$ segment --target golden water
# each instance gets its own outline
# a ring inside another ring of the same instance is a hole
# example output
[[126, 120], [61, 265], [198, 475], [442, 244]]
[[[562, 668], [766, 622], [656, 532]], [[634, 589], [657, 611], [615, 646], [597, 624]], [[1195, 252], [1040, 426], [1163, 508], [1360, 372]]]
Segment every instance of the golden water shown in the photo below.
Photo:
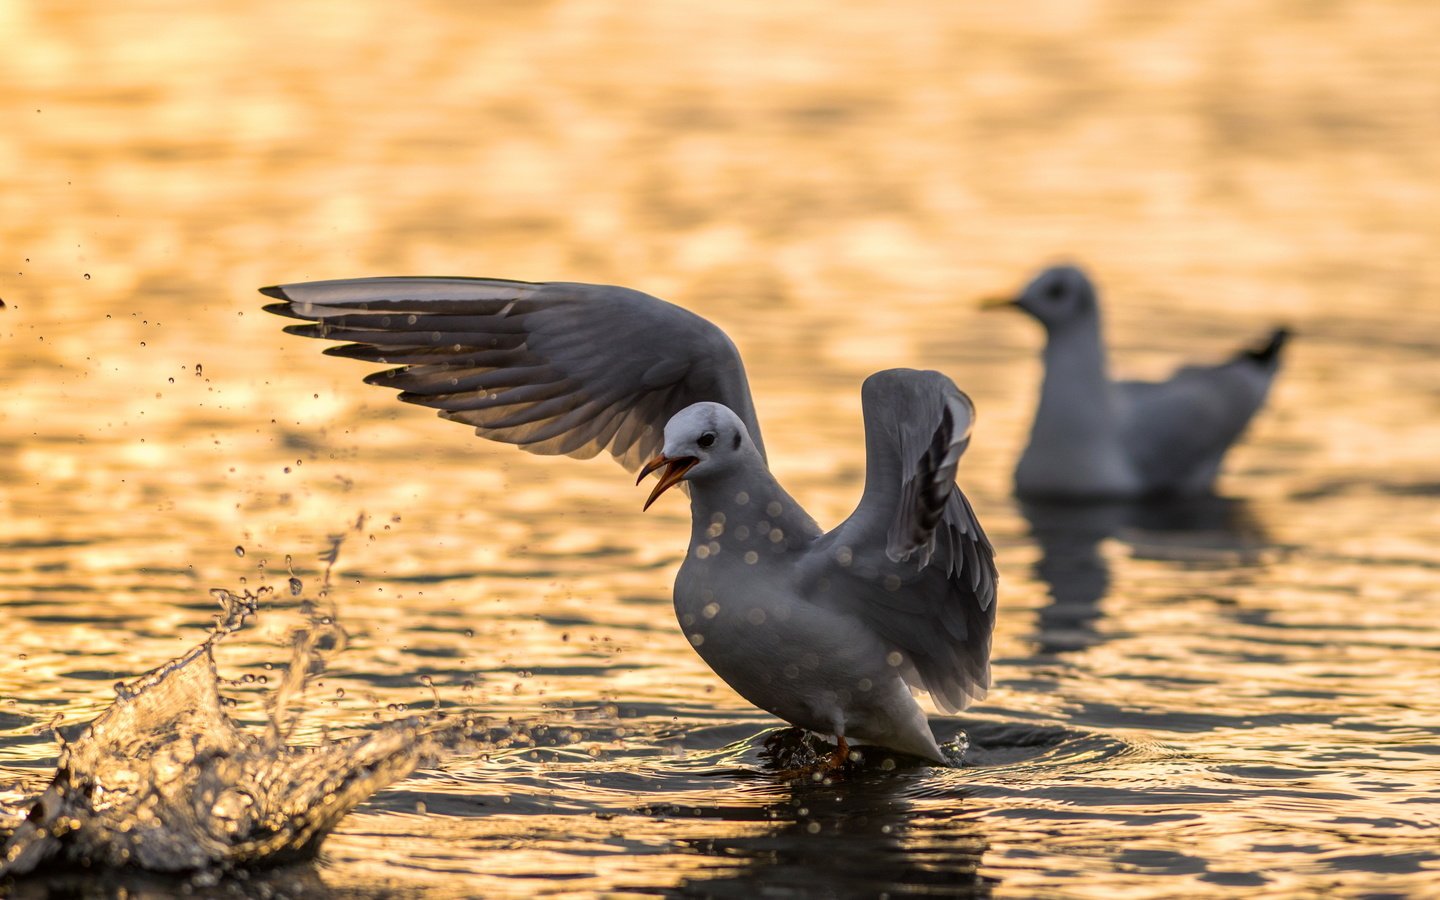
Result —
[[[310, 890], [427, 891], [442, 896], [569, 893], [947, 890], [1011, 896], [1431, 894], [1440, 889], [1440, 504], [1440, 54], [1440, 9], [1429, 3], [755, 3], [597, 2], [360, 4], [263, 2], [0, 3], [0, 751], [0, 802], [38, 790], [57, 755], [48, 724], [93, 719], [122, 681], [194, 646], [213, 616], [209, 586], [276, 584], [316, 578], [328, 537], [366, 516], [334, 591], [351, 635], [295, 739], [319, 744], [435, 703], [550, 723], [575, 734], [543, 752], [458, 756], [378, 797], [344, 821], [314, 868], [283, 875]], [[679, 496], [642, 515], [643, 492], [606, 460], [539, 459], [489, 444], [360, 382], [366, 365], [327, 358], [259, 311], [263, 283], [370, 274], [462, 274], [625, 283], [697, 310], [726, 328], [745, 355], [777, 474], [824, 524], [849, 512], [863, 468], [858, 383], [877, 367], [942, 368], [977, 400], [980, 426], [960, 475], [999, 550], [1003, 578], [992, 698], [936, 731], [971, 733], [972, 768], [906, 771], [830, 789], [791, 788], [759, 774], [753, 736], [776, 723], [732, 695], [694, 655], [673, 623], [668, 590], [688, 532]], [[1026, 321], [976, 312], [972, 298], [1017, 286], [1035, 265], [1078, 258], [1100, 278], [1119, 370], [1153, 377], [1184, 356], [1218, 358], [1282, 320], [1298, 331], [1270, 407], [1230, 459], [1221, 491], [1243, 502], [1163, 522], [1100, 514], [1078, 523], [1017, 507], [1007, 488], [1036, 392], [1038, 332]], [[230, 679], [282, 664], [285, 615], [266, 615], [218, 655]]]

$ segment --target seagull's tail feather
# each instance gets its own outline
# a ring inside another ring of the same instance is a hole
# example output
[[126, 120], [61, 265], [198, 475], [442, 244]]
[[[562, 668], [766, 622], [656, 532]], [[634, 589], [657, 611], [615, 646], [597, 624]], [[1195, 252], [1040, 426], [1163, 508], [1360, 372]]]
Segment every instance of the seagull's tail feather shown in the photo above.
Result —
[[1266, 367], [1273, 367], [1278, 365], [1280, 354], [1292, 333], [1290, 328], [1283, 326], [1275, 329], [1270, 336], [1268, 342], [1263, 345], [1241, 351], [1236, 358], [1249, 360]]

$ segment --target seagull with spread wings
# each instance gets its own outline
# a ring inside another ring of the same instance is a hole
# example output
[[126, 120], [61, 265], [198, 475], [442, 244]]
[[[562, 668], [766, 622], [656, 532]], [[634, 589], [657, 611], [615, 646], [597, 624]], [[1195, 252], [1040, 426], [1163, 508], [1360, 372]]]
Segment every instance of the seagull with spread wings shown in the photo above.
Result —
[[862, 389], [867, 461], [863, 494], [855, 510], [833, 530], [823, 531], [771, 474], [742, 362], [732, 341], [712, 322], [654, 297], [622, 287], [467, 278], [368, 278], [281, 285], [261, 290], [278, 301], [267, 310], [308, 322], [286, 328], [292, 334], [343, 342], [326, 353], [393, 366], [365, 380], [401, 390], [401, 400], [438, 409], [440, 416], [473, 426], [478, 435], [540, 454], [591, 457], [605, 450], [641, 477], [660, 472], [645, 508], [675, 483], [688, 483], [692, 518], [690, 545], [675, 581], [674, 607], [685, 633], [703, 660], [746, 700], [799, 727], [837, 739], [831, 767], [848, 759], [850, 742], [887, 748], [942, 763], [947, 762], [911, 689], [925, 690], [939, 708], [950, 713], [986, 696], [997, 580], [992, 547], [954, 477], [970, 437], [975, 408], [953, 382], [937, 372], [891, 368], [868, 377]]

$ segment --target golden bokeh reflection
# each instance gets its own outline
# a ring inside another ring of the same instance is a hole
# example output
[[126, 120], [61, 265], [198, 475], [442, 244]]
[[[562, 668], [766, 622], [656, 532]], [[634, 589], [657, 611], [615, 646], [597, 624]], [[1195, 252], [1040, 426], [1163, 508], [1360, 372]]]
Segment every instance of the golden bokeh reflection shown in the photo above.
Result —
[[[1045, 2], [1038, 5], [604, 2], [349, 4], [325, 0], [86, 3], [0, 3], [0, 580], [0, 810], [39, 790], [57, 758], [50, 722], [84, 723], [113, 700], [113, 686], [195, 646], [215, 613], [208, 587], [276, 586], [275, 606], [217, 653], [230, 680], [283, 663], [290, 574], [313, 588], [330, 535], [364, 521], [343, 551], [333, 595], [351, 640], [311, 688], [296, 742], [320, 744], [440, 705], [547, 728], [537, 746], [455, 754], [353, 812], [296, 881], [310, 888], [462, 896], [684, 892], [700, 895], [934, 892], [1005, 896], [1426, 895], [1440, 880], [1440, 591], [1440, 266], [1440, 8], [1433, 4]], [[899, 365], [941, 368], [975, 399], [980, 419], [960, 477], [999, 550], [1003, 578], [992, 697], [961, 717], [934, 719], [941, 738], [968, 731], [971, 765], [955, 771], [899, 768], [827, 788], [785, 786], [761, 771], [767, 716], [743, 703], [698, 660], [674, 622], [668, 594], [689, 527], [679, 491], [640, 513], [645, 493], [610, 462], [528, 457], [361, 384], [365, 364], [325, 357], [261, 310], [261, 284], [373, 274], [465, 274], [630, 284], [713, 318], [743, 350], [777, 475], [828, 526], [852, 509], [864, 468], [858, 384], [873, 369]], [[1283, 321], [1297, 331], [1270, 406], [1229, 461], [1219, 502], [1194, 508], [1073, 511], [1022, 507], [1009, 496], [1009, 470], [1025, 438], [1039, 374], [1033, 323], [974, 307], [1051, 259], [1081, 260], [1101, 282], [1117, 369], [1152, 378], [1183, 358], [1219, 358]]]

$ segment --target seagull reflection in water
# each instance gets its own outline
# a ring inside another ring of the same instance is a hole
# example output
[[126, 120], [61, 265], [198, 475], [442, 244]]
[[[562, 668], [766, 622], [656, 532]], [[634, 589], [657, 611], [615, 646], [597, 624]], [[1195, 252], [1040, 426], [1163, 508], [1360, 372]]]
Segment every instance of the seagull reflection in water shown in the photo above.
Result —
[[[749, 778], [735, 788], [733, 805], [704, 808], [703, 813], [737, 823], [731, 835], [680, 838], [679, 844], [713, 861], [704, 877], [692, 876], [676, 887], [677, 894], [713, 897], [755, 897], [758, 891], [768, 895], [879, 896], [897, 893], [938, 893], [953, 897], [989, 897], [996, 881], [980, 873], [981, 862], [990, 845], [978, 821], [954, 815], [966, 802], [964, 783], [937, 782], [932, 771], [911, 765], [886, 770], [877, 759], [863, 762], [874, 776], [847, 780], [842, 790], [828, 781], [799, 780], [782, 785], [766, 778]], [[772, 733], [759, 754], [773, 766], [786, 766], [785, 751], [794, 749], [797, 729], [782, 729]], [[684, 819], [692, 810], [676, 809], [672, 811]]]
[[1273, 546], [1261, 521], [1245, 500], [1207, 494], [1193, 497], [1159, 498], [1133, 502], [1076, 503], [1056, 501], [1020, 500], [1020, 508], [1042, 553], [1034, 566], [1035, 576], [1047, 586], [1051, 601], [1039, 613], [1035, 640], [1041, 654], [1056, 655], [1084, 649], [1102, 641], [1102, 632], [1095, 626], [1113, 579], [1103, 544], [1113, 538], [1128, 546], [1132, 557], [1179, 564], [1246, 565], [1257, 561]]

